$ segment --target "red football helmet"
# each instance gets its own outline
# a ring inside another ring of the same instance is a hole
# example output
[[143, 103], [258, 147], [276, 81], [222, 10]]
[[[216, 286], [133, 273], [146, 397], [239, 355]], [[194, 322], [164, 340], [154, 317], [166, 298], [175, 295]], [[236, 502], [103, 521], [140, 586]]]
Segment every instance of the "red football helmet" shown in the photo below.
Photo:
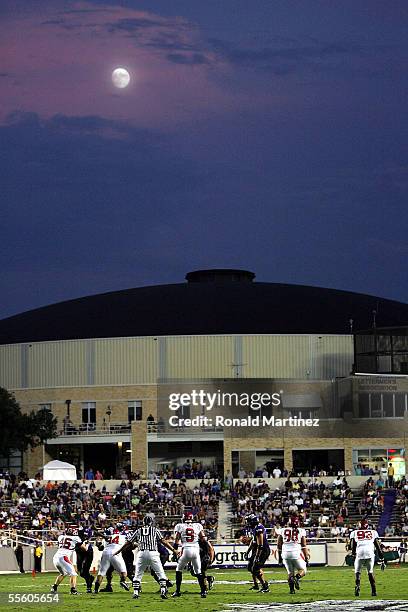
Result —
[[192, 522], [193, 520], [193, 514], [190, 512], [185, 512], [183, 515], [183, 522]]
[[69, 525], [66, 531], [66, 533], [67, 535], [78, 536], [78, 529], [77, 525]]
[[292, 527], [298, 528], [300, 523], [299, 518], [297, 515], [293, 515], [290, 517], [289, 524]]
[[369, 529], [369, 524], [366, 518], [363, 518], [360, 522], [359, 528], [365, 530], [365, 529]]

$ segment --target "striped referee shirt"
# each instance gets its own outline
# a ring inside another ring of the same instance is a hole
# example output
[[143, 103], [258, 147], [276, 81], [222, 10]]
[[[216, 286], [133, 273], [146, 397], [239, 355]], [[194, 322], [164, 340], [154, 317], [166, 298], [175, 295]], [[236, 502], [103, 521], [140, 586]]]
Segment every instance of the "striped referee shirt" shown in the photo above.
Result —
[[144, 526], [137, 529], [128, 537], [128, 541], [133, 543], [137, 543], [140, 551], [145, 551], [158, 552], [158, 544], [163, 538], [162, 534], [156, 527], [152, 526]]

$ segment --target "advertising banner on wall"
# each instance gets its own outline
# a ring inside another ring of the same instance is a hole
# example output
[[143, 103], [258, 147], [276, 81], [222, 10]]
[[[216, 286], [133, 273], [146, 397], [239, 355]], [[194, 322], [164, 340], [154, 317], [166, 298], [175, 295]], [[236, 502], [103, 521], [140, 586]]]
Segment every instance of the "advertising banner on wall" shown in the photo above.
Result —
[[[213, 566], [226, 567], [241, 567], [246, 566], [247, 563], [246, 552], [248, 548], [246, 545], [238, 544], [222, 544], [220, 545], [214, 545], [215, 553], [215, 558]], [[310, 552], [310, 565], [327, 565], [327, 549], [326, 544], [322, 543], [308, 545]], [[278, 566], [278, 553], [276, 545], [271, 545], [271, 553], [266, 565], [269, 566]]]

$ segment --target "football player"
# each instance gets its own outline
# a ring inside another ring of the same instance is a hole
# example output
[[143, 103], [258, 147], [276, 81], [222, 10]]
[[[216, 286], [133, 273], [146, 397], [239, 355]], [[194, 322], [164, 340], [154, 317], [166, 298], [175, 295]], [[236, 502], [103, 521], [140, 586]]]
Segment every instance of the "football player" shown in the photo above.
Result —
[[187, 512], [183, 516], [182, 522], [176, 525], [175, 530], [175, 549], [181, 542], [182, 546], [182, 555], [178, 553], [179, 557], [176, 570], [176, 590], [171, 597], [181, 597], [182, 572], [187, 565], [191, 563], [194, 573], [197, 577], [201, 592], [201, 597], [206, 598], [206, 589], [202, 572], [201, 565], [199, 541], [206, 540], [203, 527], [200, 523], [193, 522], [193, 516], [191, 512]]
[[104, 536], [105, 544], [100, 563], [99, 572], [95, 584], [94, 594], [98, 594], [100, 586], [109, 569], [110, 565], [120, 574], [120, 585], [124, 590], [129, 591], [129, 587], [126, 581], [127, 572], [125, 563], [121, 554], [115, 555], [116, 552], [120, 550], [127, 540], [123, 532], [123, 526], [119, 523], [114, 529], [108, 528], [105, 532]]
[[300, 579], [306, 574], [309, 557], [306, 540], [306, 531], [299, 527], [299, 517], [293, 514], [290, 518], [287, 526], [277, 531], [278, 535], [278, 546], [279, 564], [284, 565], [288, 574], [288, 581], [291, 594], [295, 594], [295, 589], [300, 589]]
[[[265, 527], [260, 522], [255, 514], [250, 514], [245, 518], [246, 524], [249, 529], [251, 536], [250, 544], [247, 552], [248, 560], [248, 570], [251, 574], [253, 579], [254, 585], [251, 589], [258, 590], [264, 593], [269, 591], [269, 587], [268, 583], [264, 578], [263, 569], [270, 555], [270, 548]], [[258, 587], [258, 581], [260, 582], [261, 588]]]
[[90, 570], [93, 559], [93, 547], [89, 540], [92, 536], [92, 529], [79, 526], [78, 531], [78, 535], [81, 541], [82, 545], [77, 545], [75, 551], [77, 555], [77, 567], [79, 575], [86, 581], [87, 593], [92, 593], [92, 585], [95, 577], [90, 574]]
[[[206, 591], [211, 590], [213, 587], [215, 580], [214, 576], [207, 575], [207, 570], [214, 560], [215, 556], [215, 551], [213, 545], [207, 540], [203, 540], [199, 540], [200, 553], [201, 567], [202, 573], [204, 580]], [[197, 577], [195, 573], [193, 568], [191, 566], [191, 572], [192, 576]]]
[[74, 527], [68, 527], [65, 534], [58, 537], [58, 549], [53, 558], [53, 563], [59, 574], [55, 581], [55, 582], [50, 591], [56, 593], [59, 585], [63, 580], [65, 576], [69, 576], [71, 588], [70, 591], [72, 595], [77, 595], [79, 594], [76, 588], [77, 574], [72, 559], [72, 555], [77, 546], [85, 548], [78, 534], [78, 530]]
[[355, 558], [355, 596], [360, 596], [361, 572], [364, 567], [367, 569], [368, 576], [371, 587], [371, 593], [374, 598], [377, 594], [374, 574], [375, 554], [376, 550], [379, 560], [383, 562], [384, 558], [381, 542], [380, 543], [378, 532], [370, 527], [366, 518], [361, 520], [357, 529], [351, 532], [350, 537], [352, 548], [352, 553]]

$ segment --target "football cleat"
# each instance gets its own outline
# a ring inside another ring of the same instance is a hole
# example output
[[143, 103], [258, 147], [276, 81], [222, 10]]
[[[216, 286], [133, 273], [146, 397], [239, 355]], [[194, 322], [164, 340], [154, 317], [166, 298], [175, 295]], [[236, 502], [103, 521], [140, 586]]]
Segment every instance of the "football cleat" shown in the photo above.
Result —
[[80, 593], [75, 589], [77, 588], [71, 588], [70, 594], [73, 595], [80, 595]]
[[376, 589], [372, 589], [372, 594], [371, 592], [372, 597], [376, 597], [377, 595]]
[[255, 591], [259, 591], [259, 587], [258, 585], [254, 585], [248, 590], [253, 591], [251, 590]]
[[119, 584], [120, 584], [120, 585], [124, 590], [129, 591], [130, 589], [127, 583], [125, 582], [127, 581], [121, 580]]
[[297, 575], [295, 575], [294, 578], [294, 585], [296, 590], [299, 590], [300, 588], [300, 577]]
[[107, 585], [107, 586], [101, 589], [100, 588], [100, 592], [111, 593], [113, 593], [113, 590], [111, 585]]
[[270, 585], [266, 584], [258, 591], [261, 593], [269, 593], [270, 589], [269, 590], [269, 586]]
[[133, 596], [131, 597], [134, 599], [138, 599], [139, 597], [139, 592], [134, 592]]
[[203, 593], [202, 591], [200, 595], [201, 597], [202, 598], [206, 598], [207, 596], [207, 594], [204, 590]]
[[166, 588], [162, 588], [161, 587], [160, 592], [161, 599], [168, 599], [167, 589]]
[[207, 577], [208, 585], [208, 589], [211, 591], [214, 585], [215, 580], [214, 576], [209, 576]]
[[58, 586], [54, 584], [55, 585], [52, 585], [50, 592], [52, 593], [56, 593], [57, 591]]
[[173, 598], [177, 597], [181, 597], [181, 593], [179, 591], [175, 591], [172, 595]]
[[361, 586], [357, 585], [355, 587], [355, 595], [357, 598], [360, 594], [360, 587]]

